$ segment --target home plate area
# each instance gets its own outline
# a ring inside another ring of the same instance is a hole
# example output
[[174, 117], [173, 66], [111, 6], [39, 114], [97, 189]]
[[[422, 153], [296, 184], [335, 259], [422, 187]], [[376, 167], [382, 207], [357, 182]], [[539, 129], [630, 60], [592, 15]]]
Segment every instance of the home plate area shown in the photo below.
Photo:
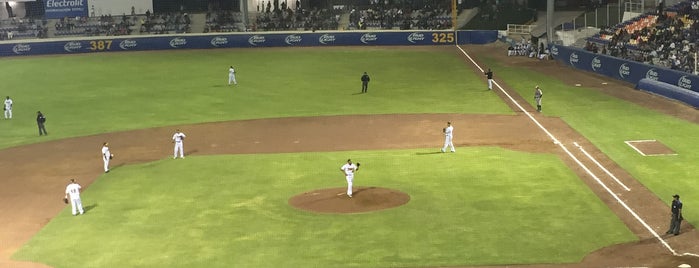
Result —
[[657, 156], [672, 155], [676, 155], [678, 154], [662, 143], [656, 140], [634, 140], [632, 141], [625, 141], [625, 143], [639, 153], [644, 156]]

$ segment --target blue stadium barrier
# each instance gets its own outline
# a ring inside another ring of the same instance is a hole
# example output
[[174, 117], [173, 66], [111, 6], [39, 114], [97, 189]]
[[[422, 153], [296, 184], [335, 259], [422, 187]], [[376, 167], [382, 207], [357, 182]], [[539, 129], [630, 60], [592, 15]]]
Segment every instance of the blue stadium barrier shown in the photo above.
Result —
[[389, 46], [396, 45], [405, 46], [428, 45], [481, 44], [493, 42], [497, 39], [497, 31], [391, 31], [361, 32], [357, 31], [347, 32], [309, 32], [287, 33], [224, 33], [184, 35], [132, 36], [106, 37], [89, 37], [70, 39], [64, 39], [60, 41], [40, 40], [18, 42], [0, 43], [0, 56], [62, 54], [125, 51], [184, 49], [240, 48], [251, 47], [337, 46]]
[[[578, 69], [596, 73], [634, 84], [639, 84], [642, 79], [647, 79], [662, 82], [692, 92], [699, 92], [699, 76], [684, 72], [669, 69], [661, 67], [594, 53], [579, 48], [551, 45], [550, 50], [553, 57], [563, 63]], [[659, 91], [655, 93], [674, 99], [679, 96], [673, 92], [667, 91]], [[685, 102], [685, 98], [676, 100]]]
[[642, 78], [636, 86], [636, 90], [637, 89], [649, 92], [670, 98], [676, 100], [680, 101], [692, 106], [697, 109], [699, 109], [699, 92], [688, 90], [677, 86], [662, 82], [646, 78]]

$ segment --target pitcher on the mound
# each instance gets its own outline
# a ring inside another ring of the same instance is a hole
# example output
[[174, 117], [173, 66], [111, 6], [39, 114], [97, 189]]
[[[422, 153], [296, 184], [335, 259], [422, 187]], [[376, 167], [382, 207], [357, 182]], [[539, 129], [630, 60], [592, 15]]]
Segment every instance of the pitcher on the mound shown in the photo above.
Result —
[[347, 196], [352, 197], [353, 190], [352, 189], [354, 174], [358, 170], [358, 166], [352, 163], [351, 159], [348, 159], [346, 164], [343, 165], [340, 169], [343, 173], [345, 176], [347, 183]]

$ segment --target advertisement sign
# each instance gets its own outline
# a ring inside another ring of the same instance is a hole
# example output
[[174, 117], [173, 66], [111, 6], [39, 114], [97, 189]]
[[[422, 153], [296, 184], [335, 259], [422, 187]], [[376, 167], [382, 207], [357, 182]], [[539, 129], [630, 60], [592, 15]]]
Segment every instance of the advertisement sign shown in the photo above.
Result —
[[57, 19], [65, 17], [88, 17], [88, 0], [44, 0], [45, 17], [49, 19]]
[[662, 82], [699, 93], [699, 76], [688, 73], [633, 61], [629, 61], [622, 59], [606, 55], [593, 53], [588, 51], [576, 48], [552, 45], [551, 50], [553, 57], [561, 62], [576, 68], [596, 73], [635, 84], [638, 84], [641, 79], [648, 79]]
[[[0, 44], [0, 56], [38, 55], [51, 54], [82, 53], [120, 51], [131, 51], [181, 49], [247, 48], [260, 47], [337, 46], [384, 46], [388, 45], [405, 46], [438, 45], [453, 45], [457, 43], [463, 44], [467, 41], [474, 43], [486, 43], [493, 42], [497, 37], [497, 31], [405, 31], [395, 32], [332, 32], [316, 33], [312, 32], [294, 33], [241, 33], [211, 34], [133, 37], [123, 36], [113, 38], [103, 37], [88, 38], [64, 41], [49, 41], [20, 43]], [[78, 2], [87, 0], [63, 0], [67, 2]]]

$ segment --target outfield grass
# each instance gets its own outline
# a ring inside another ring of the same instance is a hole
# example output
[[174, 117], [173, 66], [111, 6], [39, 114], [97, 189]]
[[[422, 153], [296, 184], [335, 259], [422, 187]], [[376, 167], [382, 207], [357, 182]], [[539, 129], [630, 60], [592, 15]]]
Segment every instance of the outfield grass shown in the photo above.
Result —
[[[561, 117], [570, 125], [587, 138], [608, 156], [669, 204], [674, 193], [680, 194], [685, 204], [699, 204], [699, 196], [693, 193], [699, 192], [699, 185], [695, 182], [699, 169], [699, 153], [699, 143], [695, 142], [699, 129], [699, 125], [680, 119], [647, 109], [638, 105], [606, 95], [595, 90], [565, 84], [542, 74], [519, 68], [507, 67], [497, 63], [491, 58], [486, 58], [485, 62], [495, 70], [498, 70], [499, 77], [504, 80], [533, 105], [533, 90], [531, 85], [540, 84], [545, 93], [543, 100], [543, 111], [545, 115]], [[646, 140], [655, 138], [679, 154], [675, 156], [642, 156], [623, 142], [630, 140]], [[699, 210], [686, 209], [682, 211], [686, 220], [695, 225], [699, 224]], [[669, 213], [669, 207], [667, 211], [660, 211], [657, 213]], [[566, 68], [561, 71], [573, 71]]]
[[[15, 255], [17, 259], [42, 262], [57, 267], [74, 267], [77, 263], [84, 267], [420, 267], [424, 266], [578, 262], [590, 252], [611, 244], [632, 241], [637, 239], [614, 214], [556, 156], [509, 151], [501, 148], [472, 147], [460, 149], [456, 154], [425, 154], [424, 150], [403, 150], [286, 154], [267, 154], [189, 157], [185, 160], [167, 160], [120, 168], [92, 184], [83, 196], [84, 203], [89, 209], [84, 216], [72, 217], [68, 207]], [[345, 182], [338, 170], [348, 156], [365, 164], [355, 180], [358, 186], [375, 186], [395, 189], [409, 194], [412, 200], [404, 206], [377, 212], [344, 215], [318, 214], [292, 208], [287, 202], [290, 197], [313, 189], [343, 187]]]
[[[14, 120], [0, 122], [0, 148], [52, 139], [150, 127], [243, 119], [350, 114], [420, 113], [456, 113], [511, 114], [510, 110], [496, 95], [487, 93], [479, 74], [474, 74], [451, 47], [407, 49], [392, 47], [360, 48], [239, 49], [115, 53], [16, 58], [3, 59], [0, 72], [4, 74], [2, 96], [9, 95], [14, 99]], [[38, 109], [48, 118], [46, 126], [50, 136], [38, 138], [35, 119]], [[359, 94], [361, 87], [360, 76], [365, 70], [372, 76], [368, 94]], [[239, 86], [227, 87], [228, 67], [235, 64]], [[61, 67], [47, 70], [47, 66]]]

